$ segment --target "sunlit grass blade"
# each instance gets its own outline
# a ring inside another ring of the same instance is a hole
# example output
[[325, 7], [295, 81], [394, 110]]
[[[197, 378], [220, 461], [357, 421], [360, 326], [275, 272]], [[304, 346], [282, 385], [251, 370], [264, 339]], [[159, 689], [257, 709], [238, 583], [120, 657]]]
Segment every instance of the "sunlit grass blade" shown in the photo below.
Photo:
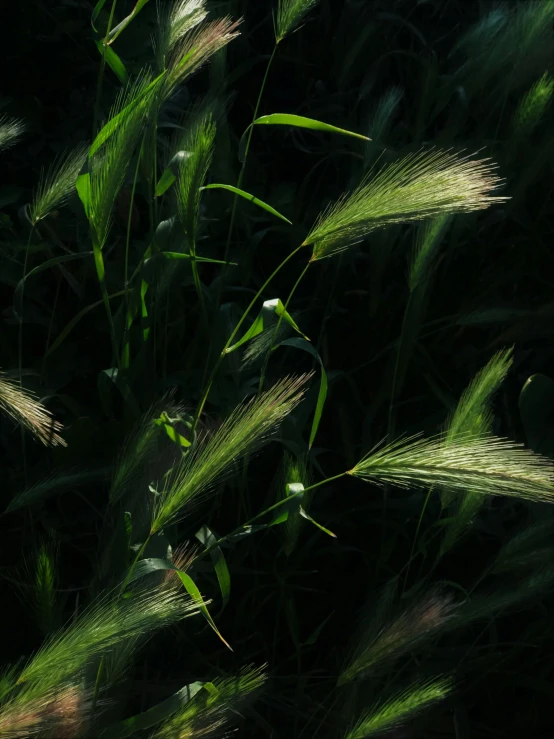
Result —
[[429, 706], [447, 697], [452, 689], [452, 680], [448, 678], [440, 678], [432, 681], [416, 683], [401, 693], [385, 702], [379, 703], [362, 716], [353, 727], [345, 734], [344, 739], [366, 739], [390, 730], [400, 725]]
[[142, 635], [147, 635], [153, 630], [161, 628], [198, 612], [193, 600], [180, 594], [175, 590], [159, 588], [146, 592], [140, 592], [119, 600], [114, 594], [92, 605], [70, 624], [45, 642], [42, 648], [25, 666], [18, 679], [19, 684], [34, 684], [44, 691], [51, 686], [59, 685], [81, 671], [89, 662], [92, 657], [116, 645], [123, 640]]
[[0, 118], [0, 150], [7, 149], [16, 143], [25, 131], [26, 126], [23, 120], [12, 118], [2, 115]]
[[509, 440], [487, 435], [478, 438], [471, 434], [458, 437], [455, 442], [446, 443], [444, 435], [426, 439], [411, 438], [397, 441], [372, 451], [347, 473], [355, 477], [378, 484], [388, 483], [403, 488], [426, 489], [431, 486], [444, 487], [446, 491], [456, 494], [470, 492], [479, 495], [504, 495], [536, 501], [554, 502], [554, 466], [551, 461]]
[[314, 8], [319, 0], [279, 0], [277, 12], [275, 20], [275, 36], [277, 44], [281, 42], [284, 38], [295, 30], [310, 10]]
[[303, 387], [310, 374], [296, 377], [289, 377], [277, 383], [266, 392], [236, 408], [226, 421], [211, 436], [206, 435], [195, 444], [163, 484], [163, 489], [158, 490], [158, 499], [150, 533], [158, 531], [170, 522], [180, 519], [188, 513], [191, 504], [200, 502], [223, 475], [231, 470], [234, 464], [246, 455], [250, 455], [266, 442], [284, 419], [296, 406], [303, 397]]
[[306, 245], [313, 244], [313, 260], [321, 259], [337, 253], [360, 241], [373, 230], [395, 223], [405, 223], [443, 215], [467, 212], [483, 209], [508, 198], [490, 195], [503, 183], [495, 174], [496, 167], [489, 159], [473, 160], [443, 151], [419, 152], [409, 155], [397, 162], [386, 166], [372, 177], [370, 172], [352, 193], [346, 194], [322, 213], [304, 241]]
[[391, 604], [385, 601], [390, 592], [384, 592], [385, 600], [370, 620], [368, 626], [357, 636], [352, 656], [340, 676], [338, 684], [342, 685], [353, 680], [358, 679], [376, 671], [386, 664], [419, 646], [440, 630], [451, 617], [454, 610], [452, 598], [435, 589], [418, 600], [397, 616], [391, 614]]
[[47, 446], [67, 445], [65, 441], [59, 434], [63, 427], [60, 423], [54, 420], [51, 414], [30, 391], [24, 389], [0, 371], [0, 410], [9, 416], [17, 423], [24, 427], [33, 437]]
[[54, 210], [62, 206], [74, 192], [79, 173], [86, 159], [88, 147], [82, 145], [70, 152], [61, 154], [53, 163], [47, 171], [42, 170], [38, 186], [29, 207], [29, 218], [34, 225], [47, 216]]
[[[447, 422], [445, 433], [445, 444], [456, 444], [458, 438], [463, 438], [472, 435], [476, 437], [482, 437], [491, 433], [493, 425], [493, 417], [491, 405], [493, 397], [506, 377], [513, 360], [511, 348], [496, 353], [487, 364], [475, 377], [462, 395], [455, 410]], [[443, 553], [450, 549], [471, 523], [486, 500], [483, 496], [470, 490], [460, 496], [444, 490], [441, 496], [443, 507], [450, 504], [454, 506], [450, 524], [446, 529], [441, 549]]]
[[184, 739], [192, 737], [222, 736], [213, 732], [223, 728], [225, 723], [232, 719], [233, 714], [243, 709], [246, 703], [252, 700], [262, 687], [266, 679], [265, 668], [244, 667], [237, 676], [228, 678], [219, 678], [210, 683], [205, 683], [203, 689], [196, 693], [192, 700], [187, 703], [167, 721], [160, 728], [151, 739]]
[[512, 125], [516, 136], [529, 136], [541, 120], [552, 99], [554, 91], [554, 80], [547, 71], [543, 75], [523, 97], [520, 102], [515, 112]]

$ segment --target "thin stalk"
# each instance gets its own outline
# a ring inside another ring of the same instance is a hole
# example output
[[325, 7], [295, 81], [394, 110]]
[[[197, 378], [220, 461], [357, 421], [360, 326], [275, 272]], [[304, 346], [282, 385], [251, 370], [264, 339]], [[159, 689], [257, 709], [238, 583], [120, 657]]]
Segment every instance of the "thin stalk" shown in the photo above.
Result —
[[207, 554], [220, 545], [230, 537], [240, 532], [241, 529], [252, 524], [261, 517], [277, 509], [283, 505], [290, 502], [291, 500], [332, 481], [339, 479], [347, 475], [349, 472], [342, 472], [305, 488], [301, 491], [289, 495], [256, 515], [235, 529], [229, 534], [220, 538], [204, 549], [200, 556]]
[[193, 433], [196, 428], [199, 419], [204, 407], [217, 372], [230, 346], [246, 318], [267, 286], [284, 266], [304, 247], [303, 243], [286, 257], [271, 274], [259, 289], [242, 315], [222, 350], [215, 363], [207, 383], [196, 412], [192, 427]]
[[98, 122], [100, 101], [106, 60], [106, 47], [113, 21], [117, 0], [113, 0], [105, 36], [102, 40], [103, 44], [103, 51], [98, 76], [96, 97], [95, 101], [93, 122], [92, 137], [94, 139], [96, 132]]
[[[252, 121], [249, 127], [244, 153], [244, 157], [242, 162], [237, 181], [237, 188], [241, 188], [252, 136], [254, 127], [253, 122], [257, 119], [261, 101], [267, 80], [270, 68], [277, 50], [278, 43], [276, 43], [270, 56], [267, 64], [262, 82], [254, 110]], [[238, 195], [233, 195], [233, 203], [224, 257], [223, 261], [228, 262], [228, 257], [236, 213]], [[225, 268], [223, 268], [219, 285], [220, 285], [216, 302], [216, 306], [219, 304], [225, 271]]]
[[93, 231], [92, 237], [93, 255], [99, 281], [101, 293], [108, 319], [115, 366], [118, 368], [120, 367], [119, 354], [119, 349], [116, 338], [113, 320], [105, 278], [105, 269], [101, 246], [97, 242], [95, 235]]
[[[27, 273], [28, 257], [32, 238], [35, 228], [34, 222], [31, 227], [25, 250], [23, 269], [23, 278], [21, 296], [21, 314], [19, 315], [18, 338], [18, 376], [20, 388], [22, 386], [22, 366], [23, 344], [23, 298], [25, 282], [25, 278]], [[22, 451], [22, 457], [25, 485], [27, 485], [27, 470], [26, 449], [25, 432], [22, 424], [20, 428]]]
[[413, 557], [419, 533], [423, 519], [424, 514], [428, 504], [433, 488], [432, 486], [428, 492], [421, 511], [416, 529], [413, 540], [408, 562], [402, 592], [402, 596], [404, 593], [407, 585], [411, 564]]
[[129, 265], [130, 236], [134, 199], [139, 170], [143, 152], [144, 142], [144, 138], [139, 151], [139, 152], [132, 185], [130, 200], [126, 234], [124, 279], [126, 318], [122, 346], [122, 367], [128, 368], [130, 364], [130, 340], [129, 333], [133, 320], [129, 306], [129, 281], [128, 277]]

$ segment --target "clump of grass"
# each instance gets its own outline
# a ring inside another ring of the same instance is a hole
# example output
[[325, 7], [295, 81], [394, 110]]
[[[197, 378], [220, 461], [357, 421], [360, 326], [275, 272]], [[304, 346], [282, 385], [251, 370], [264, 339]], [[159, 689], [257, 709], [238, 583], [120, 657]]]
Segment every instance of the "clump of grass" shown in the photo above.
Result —
[[67, 446], [66, 442], [59, 434], [63, 427], [60, 423], [54, 420], [52, 414], [36, 398], [34, 394], [23, 388], [0, 371], [0, 409], [29, 432], [36, 439], [47, 446]]
[[303, 387], [310, 375], [282, 379], [266, 392], [237, 408], [212, 436], [206, 435], [195, 444], [165, 482], [158, 499], [152, 523], [151, 533], [158, 531], [166, 525], [183, 517], [193, 503], [200, 502], [219, 479], [240, 459], [255, 452], [267, 441], [283, 420], [301, 400], [304, 392]]
[[279, 0], [278, 5], [277, 14], [275, 20], [275, 32], [276, 44], [279, 44], [282, 40], [296, 29], [302, 20], [307, 14], [317, 4], [318, 0]]
[[12, 118], [2, 115], [0, 118], [0, 150], [7, 149], [16, 143], [25, 131], [25, 122], [19, 119]]
[[507, 198], [491, 194], [503, 183], [495, 174], [496, 166], [489, 159], [475, 160], [440, 151], [410, 154], [398, 162], [386, 166], [372, 178], [370, 173], [353, 192], [345, 195], [321, 214], [303, 243], [307, 245], [313, 244], [312, 261], [328, 257], [338, 253], [357, 243], [374, 230], [395, 223], [406, 223], [442, 215], [467, 212], [484, 209]]
[[452, 689], [452, 680], [448, 678], [441, 678], [430, 681], [415, 683], [404, 691], [391, 699], [377, 704], [360, 718], [356, 724], [345, 734], [344, 739], [365, 739], [390, 730], [398, 726], [428, 707], [447, 697]]

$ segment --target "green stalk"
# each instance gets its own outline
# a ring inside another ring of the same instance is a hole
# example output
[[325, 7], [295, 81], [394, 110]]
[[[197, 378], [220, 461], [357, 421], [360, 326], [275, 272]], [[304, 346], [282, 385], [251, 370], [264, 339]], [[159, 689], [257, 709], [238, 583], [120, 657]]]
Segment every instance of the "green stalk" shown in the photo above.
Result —
[[[23, 314], [19, 315], [18, 340], [18, 376], [20, 388], [22, 386], [22, 366], [23, 344]], [[35, 229], [35, 225], [33, 222], [29, 235], [25, 251], [23, 270], [23, 279], [21, 295], [21, 311], [23, 311], [23, 306], [24, 282], [27, 272], [28, 258], [32, 237]], [[25, 485], [27, 485], [27, 472], [26, 449], [25, 432], [22, 425], [20, 431], [21, 435], [22, 453], [22, 457]]]
[[130, 234], [134, 199], [139, 170], [143, 152], [144, 138], [139, 152], [132, 185], [126, 233], [124, 285], [125, 293], [126, 317], [123, 340], [122, 351], [122, 358], [121, 362], [123, 368], [128, 368], [130, 364], [130, 339], [129, 334], [133, 320], [129, 306], [129, 283], [128, 274], [129, 264]]
[[96, 97], [95, 101], [93, 122], [92, 137], [94, 139], [96, 132], [98, 122], [100, 101], [106, 60], [106, 48], [113, 21], [117, 0], [113, 0], [105, 36], [103, 40], [103, 52], [98, 76]]
[[192, 426], [192, 433], [195, 429], [208, 397], [217, 372], [230, 346], [246, 318], [267, 286], [284, 266], [306, 245], [302, 244], [286, 257], [271, 274], [259, 289], [242, 315], [222, 350], [215, 363], [198, 406]]
[[[270, 68], [277, 50], [278, 43], [276, 43], [268, 61], [256, 103], [251, 124], [250, 124], [244, 152], [244, 156], [239, 173], [236, 186], [240, 189], [242, 186], [247, 159], [254, 127], [253, 122], [257, 119], [261, 101], [267, 80]], [[235, 194], [233, 197], [233, 203], [225, 251], [223, 261], [228, 263], [228, 258], [235, 219], [238, 196]], [[225, 266], [222, 271], [219, 290], [216, 302], [216, 306], [219, 304], [225, 270]]]
[[96, 236], [93, 229], [92, 237], [93, 255], [99, 281], [101, 293], [107, 314], [110, 331], [110, 335], [114, 357], [115, 367], [120, 368], [119, 354], [119, 350], [117, 342], [109, 298], [105, 280], [105, 269], [101, 247], [97, 240]]
[[330, 477], [303, 489], [302, 491], [289, 495], [256, 515], [235, 529], [229, 534], [222, 537], [202, 551], [201, 557], [221, 545], [229, 537], [240, 532], [241, 529], [252, 524], [261, 517], [277, 509], [291, 500], [332, 481], [339, 479], [347, 475], [349, 472], [343, 472], [331, 477]]

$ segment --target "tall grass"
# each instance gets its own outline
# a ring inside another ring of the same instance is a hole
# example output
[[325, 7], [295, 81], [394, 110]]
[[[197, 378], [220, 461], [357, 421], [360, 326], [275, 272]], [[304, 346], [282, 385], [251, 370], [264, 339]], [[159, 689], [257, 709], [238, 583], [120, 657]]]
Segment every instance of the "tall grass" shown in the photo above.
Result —
[[[513, 408], [500, 414], [497, 399], [507, 380], [517, 385], [520, 337], [493, 351], [497, 338], [461, 347], [459, 312], [470, 303], [497, 298], [513, 288], [526, 260], [539, 262], [534, 226], [526, 225], [524, 258], [511, 242], [484, 244], [509, 223], [515, 234], [526, 217], [503, 188], [517, 147], [545, 129], [554, 87], [546, 56], [554, 5], [551, 0], [496, 8], [454, 38], [446, 58], [380, 49], [383, 41], [356, 4], [343, 4], [335, 18], [325, 0], [278, 0], [264, 22], [273, 22], [274, 47], [228, 71], [222, 52], [232, 42], [252, 44], [248, 3], [227, 3], [245, 9], [246, 19], [214, 16], [206, 0], [178, 0], [158, 5], [147, 19], [153, 42], [131, 62], [115, 53], [145, 2], [120, 21], [118, 2], [95, 7], [92, 28], [103, 27], [92, 144], [58, 154], [21, 213], [27, 241], [19, 248], [10, 219], [9, 284], [26, 311], [16, 312], [18, 382], [0, 373], [0, 410], [47, 448], [49, 457], [23, 454], [9, 471], [6, 533], [27, 546], [21, 568], [4, 568], [43, 639], [0, 675], [0, 737], [152, 736], [162, 739], [224, 735], [248, 710], [257, 730], [292, 737], [323, 736], [360, 739], [394, 732], [468, 686], [453, 674], [501, 668], [504, 656], [470, 629], [546, 594], [554, 582], [551, 535], [554, 469], [551, 459], [520, 442], [522, 430]], [[270, 109], [272, 64], [297, 62], [294, 47], [308, 21], [315, 27], [314, 54], [326, 28], [348, 43], [347, 58], [332, 61], [339, 80], [357, 80], [353, 92], [310, 97], [294, 111], [258, 118], [262, 104]], [[252, 137], [262, 124], [288, 131], [278, 155], [292, 144], [299, 177], [307, 157], [323, 152], [301, 186], [276, 187], [271, 155], [253, 156]], [[234, 131], [220, 84], [198, 97], [190, 79], [215, 59], [222, 74], [256, 92], [249, 108], [239, 97], [241, 131]], [[349, 118], [372, 138], [358, 151], [337, 148], [317, 137], [354, 132], [307, 117], [321, 105], [332, 116]], [[23, 342], [23, 324], [47, 305], [55, 359]], [[539, 420], [551, 397], [545, 389], [523, 422], [528, 438], [548, 438]], [[238, 270], [230, 271], [238, 197], [249, 199], [252, 214], [241, 227]], [[1, 117], [0, 147], [13, 151], [27, 125], [18, 119]], [[129, 80], [119, 87], [101, 127], [106, 65]], [[23, 386], [23, 352], [42, 383], [56, 386], [40, 400]], [[399, 78], [381, 86], [392, 58], [422, 84], [417, 95]], [[48, 270], [58, 278], [52, 302], [47, 287], [23, 293], [26, 278]], [[492, 108], [466, 131], [453, 105], [478, 110], [486, 97]], [[544, 637], [538, 627], [510, 646], [516, 651]], [[45, 405], [53, 396], [65, 414], [63, 428]], [[428, 46], [417, 26], [401, 19], [402, 31]], [[497, 161], [457, 152], [485, 145]], [[236, 187], [216, 179], [216, 171], [236, 172]], [[440, 565], [457, 594], [433, 580]], [[59, 305], [75, 305], [79, 307], [61, 326]], [[400, 21], [393, 12], [378, 16], [383, 29]], [[319, 165], [336, 166], [336, 174], [316, 180]], [[374, 65], [358, 64], [371, 49], [379, 49]], [[484, 529], [495, 551], [476, 546]], [[247, 174], [259, 191], [255, 196], [242, 189]], [[515, 260], [505, 276], [495, 259]], [[71, 271], [64, 266], [82, 256], [83, 266]], [[444, 148], [428, 146], [431, 130]], [[11, 452], [11, 438], [1, 432], [0, 441]], [[354, 631], [354, 611], [366, 600]], [[304, 363], [316, 361], [317, 376]]]

